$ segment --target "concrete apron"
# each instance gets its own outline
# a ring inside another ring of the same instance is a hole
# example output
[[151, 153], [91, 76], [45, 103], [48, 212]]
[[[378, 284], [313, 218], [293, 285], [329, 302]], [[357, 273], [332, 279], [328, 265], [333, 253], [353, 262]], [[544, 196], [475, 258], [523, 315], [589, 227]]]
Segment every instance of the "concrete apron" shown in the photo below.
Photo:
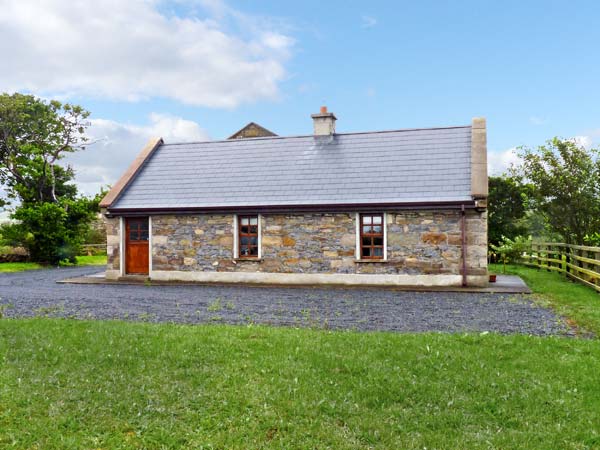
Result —
[[[319, 277], [328, 276], [324, 274], [283, 274], [287, 275], [307, 275], [311, 277], [286, 277], [286, 283], [281, 277], [274, 281], [273, 277], [258, 277], [254, 275], [274, 275], [262, 273], [249, 273], [243, 275], [252, 275], [245, 277], [236, 277], [236, 281], [228, 277], [215, 277], [216, 273], [206, 273], [207, 277], [190, 276], [186, 277], [168, 276], [158, 276], [154, 270], [152, 279], [144, 276], [132, 275], [115, 278], [111, 277], [107, 278], [104, 273], [100, 273], [57, 281], [59, 283], [86, 284], [107, 284], [167, 286], [188, 285], [207, 285], [265, 287], [332, 288], [355, 288], [384, 289], [404, 291], [443, 292], [468, 292], [507, 293], [532, 293], [520, 277], [509, 275], [498, 275], [496, 283], [489, 283], [480, 276], [473, 280], [469, 276], [469, 281], [475, 281], [480, 285], [460, 286], [462, 276], [444, 275], [440, 276], [430, 275], [410, 276], [414, 284], [403, 284], [399, 281], [409, 281], [403, 278], [391, 284], [388, 279], [361, 278], [359, 283], [346, 279], [341, 282], [336, 274], [336, 279]], [[401, 275], [380, 275], [362, 274], [353, 276], [366, 277], [401, 277]], [[443, 279], [434, 279], [430, 277], [447, 277]], [[415, 284], [415, 277], [423, 277], [416, 280], [419, 284]], [[231, 275], [231, 273], [222, 273], [222, 275]], [[439, 284], [430, 284], [435, 280]], [[182, 273], [176, 272], [177, 276]]]

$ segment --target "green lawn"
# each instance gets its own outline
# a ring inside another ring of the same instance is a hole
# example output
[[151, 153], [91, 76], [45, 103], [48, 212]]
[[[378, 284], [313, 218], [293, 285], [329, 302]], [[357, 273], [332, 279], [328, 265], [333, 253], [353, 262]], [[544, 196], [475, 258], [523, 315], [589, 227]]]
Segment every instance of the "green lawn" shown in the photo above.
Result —
[[[500, 449], [600, 449], [600, 343], [597, 339], [549, 338], [487, 334], [406, 334], [339, 332], [306, 329], [211, 325], [195, 326], [35, 318], [24, 320], [0, 319], [0, 448], [78, 449], [91, 448], [297, 449], [417, 448]], [[600, 297], [587, 288], [564, 281], [557, 274], [515, 267], [537, 292], [537, 300], [552, 305], [596, 333], [600, 332], [598, 313]]]
[[525, 336], [363, 333], [322, 331], [287, 328], [212, 326], [185, 326], [39, 319], [13, 320], [0, 320], [0, 447], [57, 449], [68, 448], [445, 448], [597, 448], [600, 444], [600, 347], [595, 340], [529, 337]]
[[0, 272], [18, 272], [28, 270], [40, 269], [40, 268], [44, 267], [36, 263], [31, 263], [28, 262], [24, 263], [0, 263]]
[[[18, 272], [27, 270], [31, 270], [43, 268], [40, 264], [28, 262], [26, 263], [0, 263], [0, 272]], [[77, 256], [77, 265], [106, 265], [106, 255], [96, 255], [94, 256]]]
[[93, 255], [91, 256], [77, 256], [77, 265], [106, 265], [107, 263], [107, 256], [105, 255]]

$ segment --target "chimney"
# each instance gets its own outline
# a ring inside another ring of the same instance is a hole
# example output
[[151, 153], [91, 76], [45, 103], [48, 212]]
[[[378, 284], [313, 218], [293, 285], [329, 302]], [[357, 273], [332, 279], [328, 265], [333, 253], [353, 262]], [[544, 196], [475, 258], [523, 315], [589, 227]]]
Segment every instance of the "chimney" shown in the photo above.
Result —
[[330, 136], [335, 134], [335, 122], [337, 119], [333, 113], [329, 113], [326, 106], [321, 106], [319, 114], [312, 114], [311, 116], [313, 120], [314, 130], [314, 136]]
[[472, 136], [471, 143], [471, 191], [472, 196], [475, 200], [480, 199], [486, 200], [488, 196], [487, 152], [487, 142], [486, 119], [481, 117], [472, 118], [472, 123], [471, 132]]

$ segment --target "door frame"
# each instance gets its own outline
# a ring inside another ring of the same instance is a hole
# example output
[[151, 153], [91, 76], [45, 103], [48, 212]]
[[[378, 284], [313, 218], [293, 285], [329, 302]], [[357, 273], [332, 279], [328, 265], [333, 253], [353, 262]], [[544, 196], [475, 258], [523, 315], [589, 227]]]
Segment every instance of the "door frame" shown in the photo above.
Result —
[[[120, 229], [120, 268], [121, 276], [132, 275], [146, 275], [146, 274], [127, 273], [127, 254], [126, 256], [128, 239], [127, 232], [127, 225], [126, 223], [128, 219], [139, 218], [141, 216], [121, 216], [119, 225]], [[153, 257], [152, 246], [153, 241], [152, 234], [152, 216], [142, 216], [147, 217], [148, 223], [148, 271], [147, 276], [150, 278], [152, 274], [152, 255]]]

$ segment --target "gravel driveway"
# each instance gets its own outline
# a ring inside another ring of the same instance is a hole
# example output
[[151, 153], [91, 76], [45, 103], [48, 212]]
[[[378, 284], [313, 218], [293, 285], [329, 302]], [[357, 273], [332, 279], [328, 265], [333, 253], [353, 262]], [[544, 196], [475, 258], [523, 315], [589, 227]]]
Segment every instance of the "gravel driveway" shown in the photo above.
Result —
[[95, 285], [57, 284], [57, 280], [91, 274], [102, 270], [96, 266], [72, 268], [48, 269], [0, 275], [0, 311], [6, 317], [23, 317], [42, 316], [75, 318], [116, 319], [157, 322], [246, 324], [250, 323], [342, 329], [412, 332], [435, 331], [441, 332], [492, 331], [503, 333], [522, 333], [539, 335], [572, 334], [564, 321], [551, 311], [533, 303], [527, 295], [517, 294], [416, 292], [368, 289], [284, 288], [231, 286], [193, 286]]

